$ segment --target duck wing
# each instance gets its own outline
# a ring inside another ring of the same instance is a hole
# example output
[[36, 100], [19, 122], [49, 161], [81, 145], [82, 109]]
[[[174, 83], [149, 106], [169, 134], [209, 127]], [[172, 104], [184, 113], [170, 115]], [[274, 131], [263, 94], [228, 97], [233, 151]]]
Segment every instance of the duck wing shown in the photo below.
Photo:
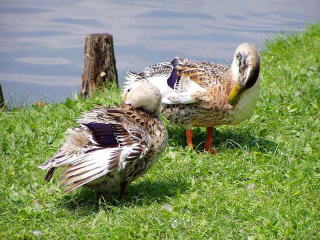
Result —
[[[76, 188], [92, 181], [112, 171], [120, 171], [125, 168], [128, 163], [143, 157], [150, 148], [149, 134], [134, 123], [122, 109], [115, 109], [97, 108], [85, 113], [82, 118], [78, 120], [79, 126], [71, 131], [66, 143], [62, 147], [55, 156], [40, 166], [43, 169], [49, 169], [49, 173], [53, 174], [53, 169], [60, 167], [67, 167], [60, 179], [62, 182], [61, 186], [68, 186], [66, 193]], [[87, 139], [78, 146], [79, 134], [82, 134]], [[75, 149], [70, 149], [71, 146]]]
[[197, 102], [197, 95], [206, 92], [212, 85], [217, 86], [224, 84], [224, 74], [228, 73], [228, 68], [218, 64], [192, 60], [175, 57], [172, 62], [166, 62], [148, 67], [141, 73], [137, 74], [138, 73], [129, 72], [127, 78], [127, 82], [124, 88], [128, 88], [133, 82], [146, 79], [159, 88], [162, 95], [162, 103], [167, 104], [187, 104]]
[[214, 85], [218, 86], [222, 84], [224, 80], [224, 74], [230, 69], [221, 65], [209, 62], [199, 61], [179, 58], [175, 58], [172, 62], [175, 72], [176, 73], [172, 72], [170, 78], [171, 86], [179, 91], [184, 91], [186, 87], [183, 85], [187, 82], [194, 82], [201, 86], [201, 87], [206, 88], [210, 87]]

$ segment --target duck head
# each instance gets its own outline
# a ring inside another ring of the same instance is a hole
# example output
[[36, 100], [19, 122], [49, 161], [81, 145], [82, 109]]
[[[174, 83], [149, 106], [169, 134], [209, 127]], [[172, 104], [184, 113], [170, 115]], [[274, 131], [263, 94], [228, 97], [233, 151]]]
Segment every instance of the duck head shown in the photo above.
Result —
[[245, 90], [249, 89], [254, 86], [257, 81], [259, 76], [260, 64], [260, 56], [256, 48], [251, 45], [247, 43], [243, 43], [238, 46], [235, 52], [231, 68], [232, 78], [235, 84], [228, 98], [228, 103], [232, 105], [237, 104], [239, 100], [241, 95]]
[[126, 88], [125, 92], [123, 94], [123, 103], [127, 105], [131, 105], [134, 109], [141, 108], [150, 113], [155, 115], [159, 115], [160, 109], [161, 99], [161, 95], [159, 89], [157, 88], [152, 84], [147, 81], [140, 81], [134, 83]]

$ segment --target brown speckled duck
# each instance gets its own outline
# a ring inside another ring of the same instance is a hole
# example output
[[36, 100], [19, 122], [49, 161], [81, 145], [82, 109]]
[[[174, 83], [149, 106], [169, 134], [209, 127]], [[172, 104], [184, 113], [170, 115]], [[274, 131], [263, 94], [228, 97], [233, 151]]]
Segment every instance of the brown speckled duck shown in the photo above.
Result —
[[[231, 68], [216, 64], [179, 58], [175, 58], [172, 62], [165, 62], [148, 67], [140, 74], [128, 72], [127, 82], [128, 86], [133, 82], [137, 82], [145, 79], [155, 85], [160, 90], [162, 97], [162, 112], [172, 123], [184, 126], [186, 129], [187, 143], [189, 147], [193, 148], [192, 137], [192, 127], [207, 127], [207, 137], [205, 145], [205, 150], [215, 154], [215, 150], [211, 148], [212, 141], [213, 127], [226, 124], [229, 125], [240, 123], [249, 117], [252, 113], [257, 101], [259, 94], [259, 82], [260, 58], [258, 51], [251, 45], [247, 43], [243, 43], [238, 46], [235, 52]], [[125, 85], [124, 92], [127, 86]]]
[[65, 191], [68, 192], [83, 185], [93, 188], [101, 192], [107, 192], [120, 188], [119, 194], [122, 198], [125, 193], [126, 186], [138, 177], [147, 171], [165, 148], [167, 140], [167, 133], [166, 129], [158, 117], [161, 99], [161, 95], [158, 89], [150, 83], [146, 81], [141, 81], [131, 85], [124, 94], [122, 107], [118, 108], [96, 108], [83, 114], [83, 116], [78, 120], [79, 126], [69, 130], [67, 139], [64, 144], [53, 157], [42, 164], [39, 168], [49, 170], [45, 177], [48, 182], [51, 178], [55, 169], [59, 167], [64, 167], [65, 169], [60, 180], [63, 186], [67, 187]]

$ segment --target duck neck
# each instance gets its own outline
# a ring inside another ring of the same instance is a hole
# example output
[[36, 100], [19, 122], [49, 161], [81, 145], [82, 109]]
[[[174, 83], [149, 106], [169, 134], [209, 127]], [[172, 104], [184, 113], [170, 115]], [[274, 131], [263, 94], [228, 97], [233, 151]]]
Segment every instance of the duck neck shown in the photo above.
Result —
[[236, 61], [233, 61], [230, 69], [231, 71], [230, 70], [231, 74], [231, 78], [234, 84], [239, 84], [238, 80], [239, 78], [239, 68], [235, 62]]

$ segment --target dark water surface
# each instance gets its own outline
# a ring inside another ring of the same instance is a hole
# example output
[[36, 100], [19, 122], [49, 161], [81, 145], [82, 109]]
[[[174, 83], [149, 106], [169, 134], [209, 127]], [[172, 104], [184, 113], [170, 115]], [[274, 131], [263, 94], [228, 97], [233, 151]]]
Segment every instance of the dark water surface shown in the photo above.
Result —
[[129, 69], [139, 71], [145, 66], [162, 61], [168, 61], [177, 56], [192, 58], [223, 63], [230, 61], [234, 50], [242, 42], [247, 41], [261, 48], [265, 39], [270, 38], [280, 32], [301, 31], [308, 23], [314, 23], [320, 20], [320, 0], [284, 0], [258, 1], [254, 0], [232, 1], [204, 1], [200, 0], [168, 1], [133, 0], [118, 1], [114, 0], [101, 1], [97, 0], [57, 0], [53, 1], [29, 0], [1, 0], [0, 5], [0, 79], [6, 100], [12, 105], [21, 105], [31, 103], [43, 98], [48, 102], [57, 102], [62, 101], [67, 97], [72, 97], [80, 88], [83, 59], [83, 44], [85, 35], [90, 33], [105, 32], [113, 34], [119, 79], [122, 83], [125, 72]]

